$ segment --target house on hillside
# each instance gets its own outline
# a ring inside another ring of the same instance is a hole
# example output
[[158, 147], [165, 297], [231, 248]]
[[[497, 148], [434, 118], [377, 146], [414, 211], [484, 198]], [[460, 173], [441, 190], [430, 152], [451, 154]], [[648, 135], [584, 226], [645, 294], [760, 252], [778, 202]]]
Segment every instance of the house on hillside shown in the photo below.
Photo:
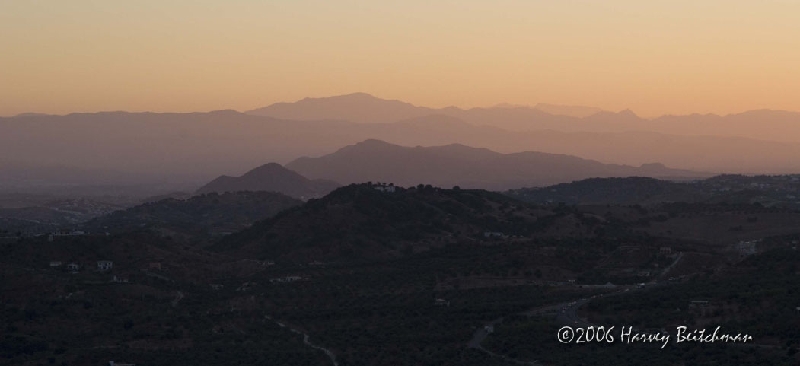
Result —
[[438, 298], [436, 299], [435, 300], [434, 305], [439, 306], [449, 306], [450, 304], [450, 302], [444, 299]]
[[112, 279], [112, 282], [117, 283], [127, 283], [129, 282], [128, 278], [124, 277], [119, 277], [115, 275], [114, 275]]
[[252, 288], [258, 284], [255, 282], [246, 282], [244, 283], [235, 290], [240, 292], [243, 291], [248, 291]]
[[395, 187], [393, 183], [385, 184], [387, 183], [378, 183], [374, 185], [373, 184], [373, 188], [377, 190], [382, 192], [393, 193], [395, 192]]
[[111, 270], [113, 267], [113, 262], [108, 260], [102, 260], [97, 262], [97, 267], [99, 271], [104, 271]]
[[72, 272], [78, 272], [80, 268], [80, 266], [76, 263], [70, 263], [67, 265], [67, 269]]
[[670, 247], [661, 247], [659, 251], [661, 255], [670, 255], [672, 252], [672, 248]]
[[161, 271], [162, 269], [162, 264], [159, 262], [150, 262], [148, 266], [150, 270], [157, 270]]
[[73, 231], [65, 230], [61, 230], [52, 233], [48, 235], [48, 241], [52, 242], [53, 241], [55, 237], [75, 236], [79, 236], [86, 235], [86, 231], [76, 230], [71, 230]]
[[49, 263], [49, 267], [54, 268], [56, 268], [62, 266], [62, 262], [60, 261], [50, 261]]
[[484, 232], [484, 237], [487, 238], [503, 238], [506, 236], [501, 232], [493, 232], [488, 231]]
[[752, 255], [757, 252], [756, 248], [757, 240], [753, 240], [751, 241], [740, 241], [736, 246], [737, 250], [742, 257]]
[[302, 279], [302, 277], [295, 275], [283, 277], [278, 278], [274, 278], [270, 279], [271, 284], [272, 283], [289, 283], [298, 281]]
[[109, 361], [109, 366], [135, 366], [135, 364], [120, 363], [116, 363], [113, 361]]

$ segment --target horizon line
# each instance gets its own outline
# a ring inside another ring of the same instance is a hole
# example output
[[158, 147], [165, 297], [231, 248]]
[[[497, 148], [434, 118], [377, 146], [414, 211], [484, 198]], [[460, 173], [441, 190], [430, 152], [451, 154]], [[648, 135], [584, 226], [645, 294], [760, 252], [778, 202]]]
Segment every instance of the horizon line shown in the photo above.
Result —
[[[200, 111], [196, 110], [188, 111], [121, 110], [78, 111], [61, 113], [24, 112], [12, 115], [0, 115], [0, 118], [12, 118], [46, 116], [63, 117], [78, 114], [128, 113], [133, 114], [192, 114], [196, 113], [205, 114], [217, 112], [234, 112], [242, 114], [251, 115], [249, 112], [279, 104], [294, 104], [306, 100], [328, 99], [362, 95], [382, 101], [404, 103], [416, 108], [426, 108], [436, 112], [454, 108], [463, 111], [467, 111], [479, 109], [529, 109], [556, 116], [565, 116], [580, 119], [589, 118], [602, 113], [620, 114], [628, 111], [640, 119], [651, 120], [667, 117], [710, 116], [724, 117], [752, 112], [763, 111], [796, 113], [800, 114], [800, 110], [796, 110], [765, 108], [748, 109], [722, 114], [710, 112], [706, 113], [696, 112], [685, 114], [666, 113], [653, 116], [643, 116], [628, 108], [617, 111], [613, 111], [598, 107], [573, 104], [538, 102], [532, 105], [503, 102], [495, 103], [489, 106], [483, 106], [466, 108], [453, 105], [438, 108], [419, 105], [399, 99], [387, 99], [364, 92], [353, 92], [343, 94], [315, 97], [305, 97], [292, 101], [278, 101], [263, 106], [245, 110], [239, 110], [231, 108]], [[598, 112], [582, 117], [571, 116], [550, 112], [537, 108], [538, 105], [545, 105], [561, 107], [571, 107], [597, 109]], [[436, 115], [435, 112], [429, 115]]]

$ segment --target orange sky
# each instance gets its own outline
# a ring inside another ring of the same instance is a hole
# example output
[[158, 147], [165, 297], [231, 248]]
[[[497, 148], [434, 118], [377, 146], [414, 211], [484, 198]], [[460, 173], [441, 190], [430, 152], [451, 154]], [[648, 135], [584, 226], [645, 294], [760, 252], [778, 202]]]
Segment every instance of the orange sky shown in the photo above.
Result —
[[204, 111], [218, 109], [246, 110], [281, 101], [293, 101], [308, 96], [328, 96], [359, 91], [431, 107], [455, 105], [462, 107], [488, 106], [503, 102], [531, 105], [540, 102], [595, 106], [611, 110], [631, 109], [644, 116], [699, 112], [728, 113], [761, 108], [800, 110], [800, 1], [784, 0], [603, 0], [494, 0], [407, 1], [303, 0], [148, 0], [126, 1], [90, 0], [0, 1], [0, 116], [28, 112], [61, 113], [108, 110], [151, 111]]

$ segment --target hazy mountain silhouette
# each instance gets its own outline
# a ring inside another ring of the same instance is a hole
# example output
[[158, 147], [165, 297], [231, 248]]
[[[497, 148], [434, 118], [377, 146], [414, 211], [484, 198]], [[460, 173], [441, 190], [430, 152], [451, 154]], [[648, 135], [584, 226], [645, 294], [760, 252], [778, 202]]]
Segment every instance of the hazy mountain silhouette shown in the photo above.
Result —
[[315, 120], [336, 119], [362, 123], [387, 122], [416, 117], [434, 113], [433, 109], [415, 106], [411, 104], [395, 100], [384, 100], [365, 93], [354, 93], [346, 95], [320, 98], [306, 98], [293, 103], [276, 103], [266, 107], [245, 112], [249, 114], [274, 117], [274, 118], [300, 120]]
[[647, 121], [647, 129], [661, 133], [681, 135], [705, 135], [728, 136], [738, 136], [765, 140], [791, 142], [800, 142], [800, 113], [790, 111], [768, 110], [755, 110], [721, 116], [710, 114], [695, 114], [684, 116], [664, 116]]
[[335, 182], [324, 180], [310, 180], [293, 171], [286, 168], [276, 163], [269, 163], [256, 168], [239, 177], [220, 176], [197, 190], [197, 194], [234, 192], [241, 191], [267, 191], [280, 193], [297, 198], [306, 198], [321, 197], [340, 186]]
[[[0, 156], [14, 158], [19, 166], [68, 166], [83, 170], [116, 171], [127, 174], [126, 184], [163, 183], [166, 191], [193, 190], [221, 175], [238, 176], [267, 161], [286, 163], [303, 156], [318, 156], [331, 153], [344, 146], [370, 139], [376, 139], [404, 146], [436, 146], [456, 143], [508, 153], [532, 150], [549, 153], [573, 155], [606, 163], [635, 165], [658, 162], [674, 168], [713, 172], [774, 174], [800, 172], [800, 144], [772, 142], [740, 137], [671, 135], [639, 131], [617, 132], [568, 132], [556, 130], [511, 131], [495, 127], [475, 125], [450, 115], [428, 115], [391, 123], [363, 124], [339, 121], [307, 121], [285, 120], [249, 115], [231, 111], [219, 111], [208, 113], [126, 113], [122, 112], [0, 118]], [[101, 181], [104, 176], [91, 175]]]
[[51, 187], [92, 184], [113, 185], [125, 184], [133, 176], [116, 171], [85, 168], [79, 168], [58, 164], [47, 164], [25, 163], [14, 161], [6, 161], [0, 160], [0, 188], [12, 187], [20, 189], [31, 189], [39, 187]]
[[404, 187], [419, 184], [430, 184], [443, 187], [461, 186], [467, 188], [478, 188], [500, 190], [518, 187], [547, 185], [594, 177], [645, 176], [667, 178], [682, 178], [708, 176], [702, 173], [667, 168], [659, 163], [638, 167], [601, 163], [572, 156], [541, 153], [532, 151], [509, 154], [502, 154], [487, 149], [475, 148], [457, 144], [431, 147], [404, 147], [373, 139], [343, 148], [334, 153], [317, 158], [301, 158], [289, 163], [288, 167], [308, 177], [335, 180], [344, 184], [367, 182], [390, 182]]
[[[355, 93], [346, 95], [318, 98], [307, 98], [291, 103], [276, 103], [266, 107], [248, 111], [248, 114], [284, 119], [301, 120], [340, 120], [361, 123], [381, 123], [392, 122], [435, 114], [456, 117], [470, 123], [491, 125], [499, 127], [514, 129], [551, 128], [572, 121], [574, 117], [560, 116], [546, 112], [545, 110], [575, 113], [570, 107], [565, 107], [543, 104], [541, 109], [524, 106], [499, 105], [491, 108], [474, 108], [466, 110], [455, 107], [437, 109], [415, 106], [411, 104], [395, 100], [386, 100], [364, 93]], [[535, 120], [548, 122], [540, 126], [530, 123]]]
[[577, 106], [569, 106], [544, 103], [539, 103], [535, 105], [534, 109], [540, 110], [550, 114], [583, 118], [602, 112], [602, 109], [593, 107]]
[[246, 113], [277, 118], [303, 120], [315, 120], [336, 119], [362, 123], [391, 122], [431, 115], [445, 115], [458, 118], [470, 124], [491, 126], [520, 131], [546, 129], [567, 132], [621, 132], [642, 131], [681, 135], [705, 135], [742, 137], [773, 141], [800, 142], [800, 112], [760, 110], [722, 116], [712, 115], [665, 116], [652, 119], [641, 118], [628, 109], [617, 113], [586, 107], [574, 107], [539, 104], [534, 107], [502, 105], [489, 108], [462, 109], [454, 107], [436, 109], [421, 107], [395, 100], [385, 100], [363, 93], [323, 98], [308, 98], [292, 103], [278, 103]]

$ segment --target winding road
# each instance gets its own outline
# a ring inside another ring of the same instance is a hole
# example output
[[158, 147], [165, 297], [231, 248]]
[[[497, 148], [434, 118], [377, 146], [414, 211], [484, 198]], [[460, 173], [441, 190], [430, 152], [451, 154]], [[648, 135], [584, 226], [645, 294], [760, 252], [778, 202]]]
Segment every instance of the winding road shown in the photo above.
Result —
[[269, 316], [265, 316], [265, 318], [276, 323], [279, 326], [287, 329], [294, 333], [302, 335], [304, 344], [314, 349], [322, 351], [331, 361], [333, 366], [338, 366], [338, 362], [336, 361], [336, 357], [334, 353], [330, 350], [326, 348], [317, 345], [310, 342], [310, 336], [294, 328], [288, 326], [284, 323], [273, 319]]
[[[557, 323], [574, 327], [585, 327], [593, 325], [585, 319], [580, 318], [577, 313], [578, 309], [592, 300], [597, 297], [601, 297], [616, 296], [631, 291], [644, 290], [656, 287], [667, 285], [668, 283], [652, 280], [647, 286], [640, 288], [636, 286], [625, 286], [616, 291], [604, 294], [600, 294], [576, 300], [549, 305], [535, 308], [519, 314], [529, 316], [551, 314], [556, 313], [555, 319]], [[468, 343], [467, 347], [480, 350], [494, 357], [498, 357], [510, 362], [527, 365], [541, 365], [536, 361], [526, 361], [516, 360], [503, 355], [496, 354], [482, 347], [482, 343], [488, 336], [491, 332], [487, 329], [493, 329], [495, 325], [502, 322], [503, 318], [498, 318], [477, 329], [472, 338]], [[665, 270], [657, 277], [662, 279], [681, 259], [684, 253], [679, 253], [674, 262], [664, 269]]]

